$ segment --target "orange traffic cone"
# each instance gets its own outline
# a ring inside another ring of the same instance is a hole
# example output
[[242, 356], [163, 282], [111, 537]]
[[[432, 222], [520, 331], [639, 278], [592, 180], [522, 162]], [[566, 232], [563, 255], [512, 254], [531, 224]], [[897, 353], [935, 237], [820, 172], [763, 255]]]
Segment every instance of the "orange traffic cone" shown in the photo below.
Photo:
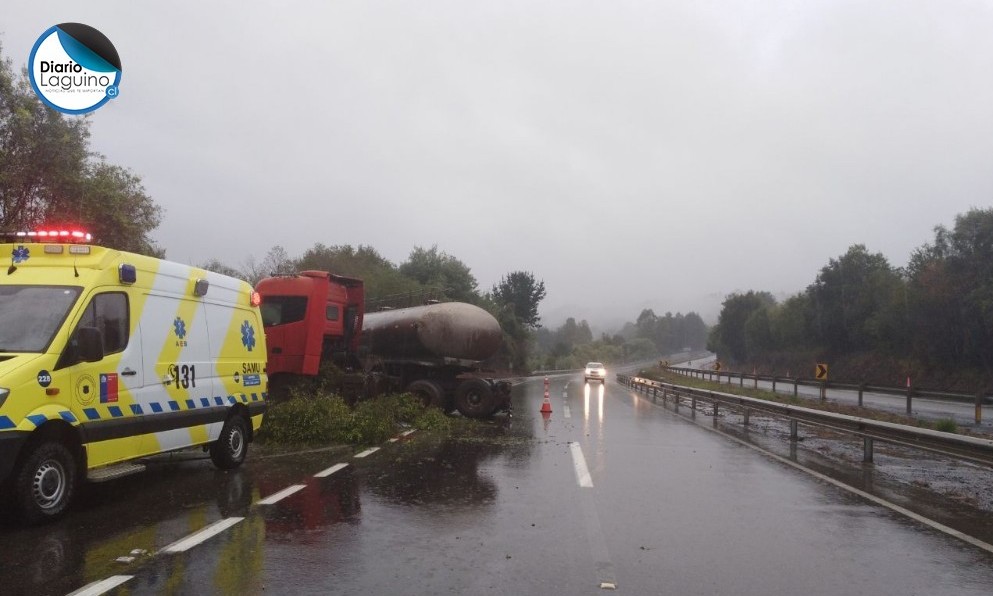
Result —
[[544, 393], [544, 399], [540, 411], [542, 413], [551, 413], [552, 410], [549, 398], [549, 393], [547, 388]]

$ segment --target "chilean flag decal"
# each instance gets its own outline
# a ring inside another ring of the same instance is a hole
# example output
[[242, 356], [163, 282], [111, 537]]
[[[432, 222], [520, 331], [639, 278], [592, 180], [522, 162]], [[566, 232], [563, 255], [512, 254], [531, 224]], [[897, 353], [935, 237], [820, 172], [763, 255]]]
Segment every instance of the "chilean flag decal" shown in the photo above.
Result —
[[117, 373], [106, 373], [104, 374], [100, 374], [100, 403], [112, 403], [118, 401], [118, 377]]

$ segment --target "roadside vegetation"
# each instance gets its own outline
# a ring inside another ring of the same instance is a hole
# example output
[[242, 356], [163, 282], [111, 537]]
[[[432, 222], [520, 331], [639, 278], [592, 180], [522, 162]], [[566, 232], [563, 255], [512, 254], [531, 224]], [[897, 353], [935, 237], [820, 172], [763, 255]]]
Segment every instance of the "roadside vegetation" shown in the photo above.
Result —
[[639, 371], [638, 376], [658, 381], [700, 389], [725, 393], [791, 405], [874, 420], [952, 433], [969, 434], [967, 429], [960, 429], [953, 419], [925, 420], [873, 409], [829, 401], [811, 397], [789, 395], [752, 387], [735, 384], [720, 383], [676, 374], [656, 367]]
[[754, 367], [767, 374], [814, 370], [814, 362], [830, 362], [832, 379], [900, 386], [911, 375], [917, 386], [971, 392], [993, 388], [993, 241], [993, 208], [973, 209], [956, 217], [954, 227], [936, 226], [933, 241], [914, 250], [906, 267], [893, 267], [881, 253], [871, 253], [863, 244], [852, 245], [846, 253], [824, 266], [807, 289], [780, 302], [766, 290], [730, 294], [724, 302], [717, 325], [711, 331], [708, 345], [726, 364], [750, 371]]
[[349, 406], [341, 396], [326, 393], [306, 394], [296, 393], [288, 400], [272, 404], [267, 411], [258, 439], [263, 444], [285, 446], [321, 446], [351, 444], [363, 445], [380, 443], [408, 428], [448, 432], [454, 427], [455, 421], [437, 408], [424, 406], [418, 397], [410, 394], [385, 395]]
[[610, 364], [650, 359], [660, 354], [672, 354], [688, 348], [694, 351], [702, 350], [706, 344], [708, 329], [698, 313], [656, 315], [652, 309], [643, 309], [635, 322], [627, 322], [616, 334], [603, 333], [596, 339], [587, 321], [568, 318], [564, 324], [555, 329], [541, 328], [536, 331], [534, 354], [531, 363], [532, 370], [578, 369], [592, 360]]
[[273, 386], [263, 424], [257, 438], [261, 444], [282, 447], [317, 447], [335, 445], [368, 445], [380, 443], [409, 428], [446, 434], [459, 430], [459, 426], [470, 425], [475, 421], [447, 415], [438, 407], [425, 407], [421, 399], [410, 393], [386, 394], [374, 398], [356, 401], [343, 398], [342, 389], [346, 384], [343, 372], [331, 363], [325, 363], [316, 377], [297, 377], [285, 385]]

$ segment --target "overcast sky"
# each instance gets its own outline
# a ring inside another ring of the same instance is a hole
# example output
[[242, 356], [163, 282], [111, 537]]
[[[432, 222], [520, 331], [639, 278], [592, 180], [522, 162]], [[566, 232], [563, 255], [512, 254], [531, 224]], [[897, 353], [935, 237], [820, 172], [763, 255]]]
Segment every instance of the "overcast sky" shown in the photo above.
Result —
[[712, 321], [726, 293], [751, 289], [791, 295], [811, 283], [820, 268], [858, 242], [902, 267], [913, 249], [932, 239], [935, 224], [953, 225], [955, 214], [993, 204], [993, 3], [982, 1], [609, 1], [356, 0], [331, 2], [21, 2], [3, 7], [0, 29], [4, 57], [23, 67], [37, 37], [52, 24], [78, 21], [99, 29], [113, 41], [124, 64], [120, 96], [92, 115], [92, 148], [139, 174], [166, 216], [154, 236], [171, 259], [196, 264], [215, 257], [235, 267], [279, 244], [295, 257], [314, 244], [367, 244], [399, 265], [415, 246], [436, 246], [467, 263], [485, 290], [511, 270], [530, 270], [547, 284], [542, 314], [553, 325], [572, 315], [602, 327], [633, 318], [646, 306], [659, 313], [696, 310]]

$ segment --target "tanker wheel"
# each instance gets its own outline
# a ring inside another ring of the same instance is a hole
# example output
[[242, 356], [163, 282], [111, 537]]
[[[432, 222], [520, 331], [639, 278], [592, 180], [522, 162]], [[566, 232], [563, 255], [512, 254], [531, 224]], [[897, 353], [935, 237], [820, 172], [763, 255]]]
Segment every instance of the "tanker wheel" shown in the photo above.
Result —
[[406, 391], [420, 398], [425, 407], [432, 406], [441, 407], [444, 402], [444, 391], [440, 384], [434, 381], [421, 379], [413, 381], [407, 386]]
[[467, 379], [458, 386], [455, 396], [455, 405], [459, 412], [464, 416], [471, 418], [479, 418], [491, 415], [495, 408], [491, 385], [481, 379]]

